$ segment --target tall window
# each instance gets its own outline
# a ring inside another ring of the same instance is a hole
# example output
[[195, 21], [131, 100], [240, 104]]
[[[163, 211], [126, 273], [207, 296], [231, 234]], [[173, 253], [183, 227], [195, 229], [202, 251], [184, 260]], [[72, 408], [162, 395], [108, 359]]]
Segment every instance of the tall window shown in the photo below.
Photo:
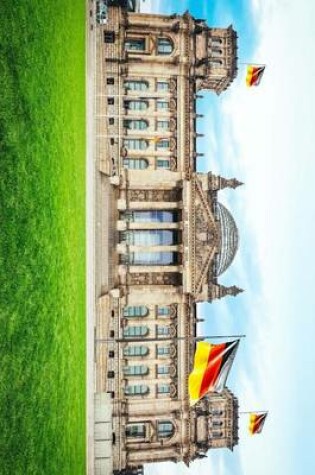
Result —
[[153, 266], [176, 265], [178, 262], [178, 253], [174, 252], [135, 252], [128, 254], [120, 254], [121, 262], [131, 265], [146, 266]]
[[123, 336], [126, 337], [147, 336], [145, 335], [147, 335], [149, 331], [148, 327], [144, 326], [131, 326], [123, 329]]
[[220, 57], [222, 54], [222, 50], [216, 48], [212, 50], [211, 56], [214, 57]]
[[157, 130], [169, 131], [170, 127], [170, 122], [167, 120], [158, 120], [157, 123]]
[[142, 423], [137, 423], [139, 424], [127, 424], [126, 429], [126, 437], [129, 438], [145, 438], [146, 434], [146, 425]]
[[148, 89], [149, 85], [147, 81], [139, 80], [128, 80], [124, 82], [124, 87], [130, 90], [139, 90], [143, 91]]
[[170, 385], [168, 384], [158, 384], [157, 387], [157, 393], [160, 394], [169, 394], [170, 392]]
[[160, 438], [166, 438], [172, 436], [174, 432], [174, 428], [173, 424], [169, 421], [160, 421], [162, 422], [158, 422], [158, 430], [157, 430], [159, 439]]
[[160, 375], [168, 375], [170, 372], [170, 367], [168, 366], [162, 365], [158, 365], [157, 368], [157, 374]]
[[158, 158], [156, 164], [157, 168], [160, 169], [170, 169], [170, 161], [166, 159], [164, 159]]
[[129, 245], [148, 246], [169, 245], [173, 245], [178, 243], [178, 234], [176, 230], [138, 230], [124, 231], [120, 233], [121, 241], [126, 241]]
[[146, 110], [148, 107], [148, 102], [143, 100], [128, 100], [124, 101], [124, 107], [130, 110]]
[[130, 211], [121, 213], [121, 218], [129, 222], [160, 222], [164, 223], [178, 222], [179, 216], [177, 211], [166, 211], [153, 210], [149, 211]]
[[124, 168], [131, 169], [136, 169], [140, 170], [145, 169], [148, 167], [148, 162], [146, 159], [142, 158], [136, 159], [130, 158], [127, 158], [123, 159], [123, 164]]
[[160, 336], [169, 336], [170, 334], [170, 327], [168, 326], [158, 326], [157, 329], [157, 335]]
[[128, 120], [124, 120], [123, 124], [124, 126], [125, 127], [132, 130], [144, 130], [148, 128], [148, 122], [145, 120], [141, 119], [137, 120], [129, 119]]
[[125, 306], [123, 313], [125, 318], [126, 317], [128, 318], [133, 317], [144, 317], [148, 315], [148, 308], [145, 306], [128, 306], [126, 308]]
[[212, 422], [213, 427], [220, 427], [224, 424], [223, 423], [222, 421], [214, 420]]
[[166, 356], [170, 355], [170, 346], [158, 346], [157, 349], [157, 356]]
[[149, 352], [149, 351], [148, 347], [144, 346], [129, 346], [126, 348], [124, 348], [124, 356], [146, 356]]
[[157, 51], [159, 55], [168, 55], [172, 53], [173, 49], [173, 44], [171, 40], [167, 38], [158, 38], [157, 43]]
[[170, 307], [166, 306], [159, 306], [157, 310], [158, 317], [159, 316], [169, 316], [170, 314]]
[[157, 91], [169, 91], [170, 87], [169, 82], [167, 81], [158, 81], [157, 84]]
[[213, 68], [219, 68], [221, 67], [223, 63], [222, 60], [216, 59], [211, 59], [211, 64]]
[[213, 37], [211, 40], [211, 44], [214, 46], [220, 46], [222, 43], [222, 39], [218, 37]]
[[145, 51], [145, 38], [130, 38], [125, 41], [125, 49], [128, 51]]
[[135, 366], [128, 366], [124, 367], [123, 372], [125, 376], [135, 376], [146, 375], [149, 373], [149, 369], [147, 366], [143, 365], [137, 365]]
[[134, 150], [143, 150], [147, 148], [148, 146], [148, 141], [143, 139], [125, 139], [124, 141], [124, 145], [127, 149]]
[[212, 432], [212, 437], [215, 438], [221, 438], [223, 436], [223, 432], [215, 431]]
[[168, 110], [169, 108], [169, 102], [167, 101], [161, 100], [157, 100], [156, 105], [157, 105], [157, 109], [160, 110]]
[[148, 393], [149, 391], [149, 387], [146, 385], [129, 385], [124, 388], [124, 391], [125, 395], [135, 396], [136, 395], [144, 395]]
[[170, 147], [170, 141], [167, 139], [160, 139], [156, 144], [156, 149], [159, 150], [168, 150]]

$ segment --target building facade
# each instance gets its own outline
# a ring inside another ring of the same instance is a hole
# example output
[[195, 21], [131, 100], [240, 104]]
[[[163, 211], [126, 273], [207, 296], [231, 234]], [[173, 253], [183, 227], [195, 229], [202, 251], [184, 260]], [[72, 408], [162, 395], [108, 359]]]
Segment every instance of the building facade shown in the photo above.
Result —
[[200, 90], [207, 89], [219, 94], [229, 87], [237, 73], [236, 34], [231, 26], [225, 29], [209, 28], [203, 20], [193, 18], [190, 14], [166, 16], [129, 12], [119, 7], [109, 7], [107, 24], [100, 27], [103, 41], [101, 61], [104, 65], [103, 120], [99, 127], [99, 134], [106, 136], [106, 151], [111, 163], [110, 169], [100, 159], [100, 174], [110, 175], [112, 199], [115, 205], [111, 215], [113, 223], [109, 288], [99, 294], [99, 311], [110, 338], [102, 356], [106, 362], [106, 373], [99, 389], [111, 394], [113, 406], [113, 434], [114, 474], [142, 474], [142, 464], [163, 461], [184, 461], [187, 465], [194, 459], [204, 457], [209, 448], [234, 447], [238, 440], [238, 403], [234, 395], [226, 388], [222, 394], [214, 394], [205, 398], [193, 407], [189, 407], [188, 376], [192, 368], [197, 324], [196, 304], [238, 294], [241, 290], [235, 286], [226, 287], [220, 284], [219, 277], [232, 262], [238, 247], [238, 231], [231, 213], [220, 203], [219, 193], [226, 188], [237, 188], [241, 183], [236, 180], [197, 171], [197, 120], [196, 103]]

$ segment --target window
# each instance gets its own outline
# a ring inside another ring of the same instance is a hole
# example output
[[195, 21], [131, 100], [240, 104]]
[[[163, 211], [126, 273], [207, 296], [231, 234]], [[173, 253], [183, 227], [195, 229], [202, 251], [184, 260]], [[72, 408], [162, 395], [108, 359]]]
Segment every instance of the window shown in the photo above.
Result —
[[123, 123], [124, 127], [125, 127], [132, 130], [143, 130], [147, 128], [148, 126], [148, 122], [145, 120], [141, 119], [139, 120], [124, 120]]
[[169, 149], [170, 147], [170, 141], [167, 139], [163, 139], [159, 140], [156, 144], [156, 149], [159, 150]]
[[146, 222], [144, 223], [150, 222], [154, 223], [155, 222], [163, 222], [167, 223], [172, 222], [179, 222], [179, 216], [177, 211], [168, 211], [152, 210], [150, 211], [132, 211], [122, 212], [120, 218], [129, 222]]
[[215, 416], [221, 416], [223, 413], [223, 411], [218, 409], [213, 409], [211, 412], [212, 415]]
[[146, 306], [127, 306], [126, 308], [125, 306], [123, 313], [124, 317], [130, 318], [135, 317], [144, 317], [148, 315], [148, 310]]
[[170, 161], [168, 160], [161, 159], [157, 159], [157, 168], [160, 169], [170, 169]]
[[222, 43], [222, 39], [218, 37], [213, 37], [211, 41], [211, 44], [214, 46], [220, 46]]
[[170, 346], [166, 346], [162, 347], [163, 346], [158, 346], [157, 349], [157, 356], [162, 356], [169, 355], [170, 353]]
[[170, 385], [168, 384], [158, 384], [157, 387], [157, 393], [160, 394], [169, 394], [170, 392]]
[[169, 316], [170, 314], [170, 308], [166, 306], [159, 306], [157, 310], [158, 317], [159, 316]]
[[170, 87], [169, 82], [165, 81], [158, 81], [157, 84], [157, 91], [169, 91]]
[[108, 77], [107, 80], [107, 85], [113, 85], [114, 83], [114, 78], [112, 77]]
[[160, 375], [168, 375], [170, 372], [170, 367], [168, 366], [159, 365], [157, 368], [157, 374]]
[[132, 80], [128, 80], [124, 82], [125, 89], [126, 88], [130, 90], [147, 90], [149, 86], [147, 81], [139, 80], [140, 81]]
[[125, 328], [123, 331], [123, 336], [126, 337], [130, 337], [145, 336], [147, 335], [149, 331], [148, 327], [144, 326], [132, 326]]
[[178, 243], [178, 232], [175, 230], [156, 230], [134, 230], [124, 231], [120, 233], [121, 242], [127, 242], [129, 245], [146, 246], [173, 245]]
[[147, 101], [139, 100], [130, 100], [124, 102], [125, 107], [130, 110], [144, 110], [148, 108], [148, 103]]
[[212, 426], [215, 427], [220, 427], [224, 424], [223, 423], [222, 421], [214, 420], [212, 422]]
[[148, 141], [143, 139], [125, 139], [124, 141], [124, 145], [127, 149], [134, 150], [143, 150], [147, 148], [148, 146]]
[[104, 42], [107, 43], [114, 43], [115, 39], [115, 32], [113, 31], [104, 31]]
[[112, 97], [108, 97], [107, 101], [108, 105], [114, 105], [114, 98]]
[[139, 424], [128, 424], [126, 428], [126, 437], [129, 438], [145, 438], [146, 434], [146, 425], [142, 423], [137, 423]]
[[212, 437], [215, 438], [220, 438], [224, 435], [223, 434], [222, 432], [214, 431], [212, 433]]
[[157, 104], [157, 109], [160, 110], [168, 110], [169, 108], [169, 102], [167, 101], [162, 100], [158, 100], [156, 104]]
[[216, 48], [212, 50], [212, 52], [211, 56], [214, 57], [220, 57], [222, 54], [222, 50]]
[[128, 265], [151, 266], [176, 265], [178, 262], [178, 253], [174, 252], [137, 252], [139, 251], [124, 255], [122, 254], [120, 255], [121, 261]]
[[149, 373], [149, 369], [147, 366], [143, 365], [138, 365], [136, 366], [128, 366], [124, 367], [123, 372], [125, 376], [135, 376], [146, 375]]
[[109, 125], [114, 125], [115, 121], [115, 119], [113, 118], [109, 118]]
[[126, 348], [124, 348], [124, 356], [146, 356], [149, 352], [149, 351], [148, 347], [144, 346], [129, 346]]
[[148, 161], [145, 159], [136, 159], [127, 158], [123, 159], [123, 164], [124, 168], [131, 169], [144, 169], [148, 167]]
[[211, 59], [211, 64], [213, 68], [219, 68], [221, 67], [223, 63], [222, 64], [222, 60], [216, 59]]
[[160, 336], [169, 336], [170, 334], [170, 327], [166, 326], [158, 326], [157, 329], [157, 335]]
[[160, 130], [169, 131], [170, 127], [170, 122], [167, 120], [158, 120], [157, 123], [157, 130]]
[[160, 421], [162, 422], [158, 422], [158, 430], [157, 430], [159, 439], [160, 438], [166, 438], [172, 436], [174, 432], [174, 428], [173, 424], [169, 421]]
[[172, 53], [173, 49], [173, 44], [171, 40], [167, 38], [158, 38], [157, 43], [157, 53], [160, 55], [168, 55]]
[[149, 391], [149, 387], [146, 385], [129, 385], [124, 388], [124, 391], [125, 395], [131, 395], [129, 396], [140, 395], [144, 395], [148, 393]]
[[145, 51], [145, 38], [130, 38], [125, 41], [125, 49], [128, 51]]

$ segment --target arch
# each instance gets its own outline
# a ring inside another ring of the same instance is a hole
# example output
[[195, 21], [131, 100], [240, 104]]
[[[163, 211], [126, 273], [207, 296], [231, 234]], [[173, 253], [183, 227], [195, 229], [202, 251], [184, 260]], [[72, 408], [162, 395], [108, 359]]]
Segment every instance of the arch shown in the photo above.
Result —
[[172, 54], [174, 47], [173, 41], [169, 38], [163, 37], [161, 37], [157, 39], [157, 54], [160, 55], [168, 55]]
[[129, 318], [139, 317], [143, 317], [147, 316], [149, 312], [147, 307], [145, 306], [128, 306], [124, 308], [123, 312], [123, 316]]
[[127, 109], [132, 110], [146, 110], [148, 107], [148, 102], [144, 100], [126, 100], [125, 102], [124, 100], [124, 105]]

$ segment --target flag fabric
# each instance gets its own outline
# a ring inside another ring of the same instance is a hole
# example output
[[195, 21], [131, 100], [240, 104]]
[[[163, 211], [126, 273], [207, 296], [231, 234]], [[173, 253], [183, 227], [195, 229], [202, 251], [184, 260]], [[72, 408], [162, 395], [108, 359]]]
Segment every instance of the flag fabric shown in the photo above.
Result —
[[197, 343], [193, 370], [190, 374], [188, 383], [189, 389], [190, 405], [192, 406], [198, 402], [207, 392], [222, 392], [224, 388], [230, 370], [239, 344], [239, 340], [218, 344], [210, 344], [212, 343], [202, 341]]
[[248, 65], [247, 70], [246, 83], [248, 87], [254, 86], [258, 86], [260, 83], [265, 70], [265, 66], [258, 66]]
[[264, 412], [265, 413], [258, 413], [260, 414], [252, 413], [250, 414], [249, 421], [249, 431], [251, 435], [257, 434], [261, 433], [262, 430], [268, 413]]

